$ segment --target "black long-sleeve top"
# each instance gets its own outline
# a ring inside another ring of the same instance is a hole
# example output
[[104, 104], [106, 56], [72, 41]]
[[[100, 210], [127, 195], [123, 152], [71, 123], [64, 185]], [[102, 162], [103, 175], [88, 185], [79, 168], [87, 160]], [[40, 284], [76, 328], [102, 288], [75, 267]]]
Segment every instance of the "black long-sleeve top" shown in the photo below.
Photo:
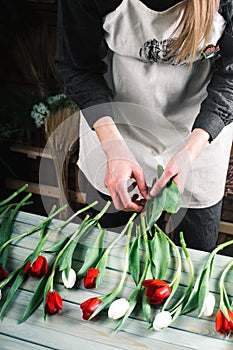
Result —
[[[91, 127], [100, 117], [113, 114], [109, 103], [112, 92], [104, 77], [106, 70], [106, 64], [102, 61], [107, 49], [104, 39], [104, 31], [102, 25], [104, 16], [115, 10], [121, 4], [122, 0], [60, 0], [58, 3], [58, 42], [55, 63], [57, 71], [65, 85], [67, 94], [77, 103], [79, 107], [83, 110], [91, 106], [96, 106], [95, 113], [91, 113], [86, 116], [88, 122]], [[217, 61], [216, 68], [207, 89], [208, 95], [201, 105], [200, 111], [195, 120], [193, 128], [201, 128], [209, 132], [211, 140], [215, 138], [225, 126], [232, 122], [233, 118], [233, 0], [221, 0], [220, 4], [219, 11], [226, 21], [226, 27], [223, 35], [220, 41], [220, 57]], [[164, 11], [182, 0], [163, 0], [159, 1], [149, 0], [141, 0], [146, 6], [156, 11]]]

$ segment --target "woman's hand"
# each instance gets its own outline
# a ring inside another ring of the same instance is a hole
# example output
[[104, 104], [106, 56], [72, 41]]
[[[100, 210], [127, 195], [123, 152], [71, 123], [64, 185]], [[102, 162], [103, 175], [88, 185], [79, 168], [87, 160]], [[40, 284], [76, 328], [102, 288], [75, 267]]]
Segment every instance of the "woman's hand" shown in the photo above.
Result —
[[187, 141], [184, 147], [179, 151], [171, 158], [166, 166], [162, 175], [157, 181], [152, 188], [150, 192], [150, 196], [155, 196], [166, 186], [167, 182], [171, 179], [175, 182], [181, 194], [184, 191], [185, 185], [189, 172], [193, 165], [195, 161], [198, 157], [208, 141], [210, 136], [209, 133], [204, 130], [200, 129], [194, 129]]
[[[129, 152], [125, 152], [125, 156], [108, 156], [107, 167], [105, 181], [105, 185], [108, 189], [113, 201], [115, 208], [118, 210], [141, 212], [144, 208], [145, 203], [148, 198], [147, 186], [144, 177], [143, 171], [137, 162], [133, 158], [131, 155], [129, 158]], [[129, 193], [128, 182], [132, 178], [136, 180], [131, 186], [132, 188], [137, 186], [141, 194], [144, 199], [137, 200], [138, 195], [135, 195], [131, 198]], [[117, 149], [122, 148], [118, 145]], [[110, 151], [108, 154], [112, 152]]]
[[[94, 124], [94, 128], [98, 136], [107, 159], [107, 164], [105, 181], [105, 185], [108, 189], [113, 201], [115, 208], [118, 210], [141, 212], [144, 208], [145, 202], [149, 197], [143, 171], [122, 137], [113, 121], [111, 117], [103, 117]], [[139, 191], [143, 198], [138, 200], [138, 196], [134, 195], [131, 199], [129, 191], [137, 186]], [[135, 178], [135, 182], [128, 189], [128, 181]]]

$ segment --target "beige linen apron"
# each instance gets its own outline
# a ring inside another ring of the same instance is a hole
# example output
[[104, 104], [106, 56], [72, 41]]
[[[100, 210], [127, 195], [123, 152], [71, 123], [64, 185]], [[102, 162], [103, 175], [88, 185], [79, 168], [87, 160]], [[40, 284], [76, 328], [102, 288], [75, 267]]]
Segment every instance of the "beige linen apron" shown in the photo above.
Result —
[[[106, 16], [104, 20], [103, 27], [106, 33], [105, 38], [109, 47], [113, 52], [112, 68], [115, 93], [113, 107], [115, 114], [115, 121], [121, 133], [144, 171], [147, 183], [149, 187], [156, 176], [157, 163], [165, 166], [172, 154], [182, 147], [185, 141], [190, 134], [192, 126], [200, 108], [200, 104], [207, 95], [206, 88], [211, 78], [214, 63], [214, 59], [200, 59], [200, 52], [196, 55], [192, 69], [187, 63], [179, 64], [174, 57], [167, 60], [166, 53], [169, 49], [170, 37], [176, 27], [180, 14], [181, 2], [164, 12], [157, 12], [147, 7], [139, 0], [123, 0], [116, 10]], [[211, 144], [207, 145], [195, 163], [188, 179], [182, 199], [183, 207], [198, 208], [207, 207], [215, 204], [221, 199], [224, 193], [225, 182], [233, 133], [232, 125], [228, 125]], [[106, 159], [95, 132], [89, 128], [85, 119], [81, 114], [80, 123], [80, 151], [78, 165], [91, 184], [101, 192], [108, 194], [108, 190], [104, 186]], [[217, 11], [208, 44], [216, 45], [225, 28], [225, 21]]]

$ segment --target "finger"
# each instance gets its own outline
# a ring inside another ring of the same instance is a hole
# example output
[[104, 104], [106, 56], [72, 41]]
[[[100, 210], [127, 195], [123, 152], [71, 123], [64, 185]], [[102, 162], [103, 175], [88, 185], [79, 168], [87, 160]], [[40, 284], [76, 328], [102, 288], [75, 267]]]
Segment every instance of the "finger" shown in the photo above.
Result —
[[161, 191], [166, 185], [171, 178], [173, 178], [173, 175], [171, 173], [164, 171], [162, 175], [156, 182], [150, 191], [150, 194], [152, 197], [157, 195], [157, 194], [161, 192]]
[[150, 199], [149, 192], [148, 194], [148, 189], [147, 185], [145, 181], [144, 175], [142, 170], [139, 170], [135, 168], [133, 171], [133, 176], [135, 179], [137, 183], [138, 188], [141, 194], [146, 200]]
[[127, 190], [127, 184], [126, 182], [122, 182], [118, 187], [118, 194], [122, 203], [124, 208], [123, 210], [126, 211], [134, 211], [138, 212], [142, 211], [142, 206], [137, 204], [137, 203], [132, 201], [129, 194]]

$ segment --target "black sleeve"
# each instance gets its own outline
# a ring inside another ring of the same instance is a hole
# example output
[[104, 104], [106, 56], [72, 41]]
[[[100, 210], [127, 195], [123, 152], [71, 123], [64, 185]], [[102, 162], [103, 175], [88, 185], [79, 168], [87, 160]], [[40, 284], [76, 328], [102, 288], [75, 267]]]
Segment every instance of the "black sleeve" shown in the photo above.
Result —
[[208, 86], [207, 90], [208, 94], [206, 99], [202, 103], [200, 111], [194, 123], [193, 128], [201, 128], [210, 133], [210, 141], [217, 137], [217, 136], [226, 125], [230, 124], [233, 120], [233, 12], [233, 8], [231, 11], [231, 18], [227, 24], [223, 35], [220, 41], [220, 52], [221, 56], [216, 63], [217, 63], [217, 67]]
[[88, 115], [84, 113], [88, 122], [91, 127], [96, 120], [105, 115], [112, 115], [109, 99], [111, 92], [103, 76], [107, 66], [101, 61], [101, 46], [103, 38], [102, 19], [93, 0], [58, 0], [57, 49], [55, 59], [55, 66], [59, 76], [64, 83], [67, 95], [83, 110], [91, 106], [97, 106], [91, 109]]

